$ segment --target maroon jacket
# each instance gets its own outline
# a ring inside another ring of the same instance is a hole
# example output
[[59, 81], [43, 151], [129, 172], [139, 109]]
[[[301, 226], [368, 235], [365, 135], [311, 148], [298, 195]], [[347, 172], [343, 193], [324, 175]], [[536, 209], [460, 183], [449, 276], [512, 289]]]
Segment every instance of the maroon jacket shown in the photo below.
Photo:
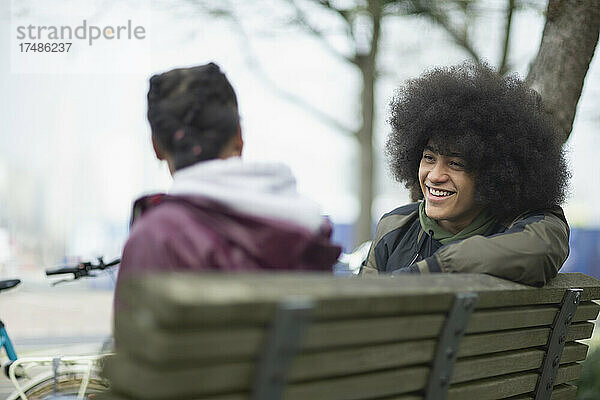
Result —
[[155, 195], [141, 198], [135, 202], [130, 235], [124, 247], [117, 285], [121, 279], [140, 272], [172, 270], [192, 270], [199, 271], [210, 270], [233, 271], [270, 270], [312, 270], [331, 271], [342, 249], [330, 242], [331, 225], [325, 221], [319, 232], [311, 232], [307, 229], [288, 222], [242, 214], [208, 198], [197, 196], [181, 196]]

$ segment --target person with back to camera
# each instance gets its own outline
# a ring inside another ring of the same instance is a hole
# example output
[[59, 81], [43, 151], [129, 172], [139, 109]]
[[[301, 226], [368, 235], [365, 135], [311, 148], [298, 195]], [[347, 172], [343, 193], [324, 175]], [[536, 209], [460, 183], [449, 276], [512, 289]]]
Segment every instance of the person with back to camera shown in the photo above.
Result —
[[134, 203], [130, 235], [124, 247], [117, 285], [123, 277], [142, 271], [159, 270], [212, 270], [229, 271], [252, 270], [331, 270], [341, 250], [330, 242], [331, 226], [322, 216], [316, 204], [297, 193], [295, 179], [289, 168], [282, 164], [263, 162], [245, 162], [240, 159], [243, 146], [236, 95], [232, 87], [217, 65], [211, 64], [173, 70], [151, 77], [148, 95], [148, 118], [151, 127], [154, 150], [158, 159], [166, 161], [174, 180], [169, 193], [142, 197]]
[[425, 273], [448, 272], [484, 273], [530, 285], [541, 286], [556, 275], [569, 254], [569, 226], [559, 205], [564, 201], [569, 174], [557, 128], [543, 109], [539, 95], [514, 76], [501, 77], [488, 66], [466, 63], [453, 67], [435, 69], [408, 83], [398, 91], [391, 105], [391, 131], [386, 146], [390, 167], [395, 177], [423, 200], [397, 208], [381, 218], [368, 256], [361, 273]]

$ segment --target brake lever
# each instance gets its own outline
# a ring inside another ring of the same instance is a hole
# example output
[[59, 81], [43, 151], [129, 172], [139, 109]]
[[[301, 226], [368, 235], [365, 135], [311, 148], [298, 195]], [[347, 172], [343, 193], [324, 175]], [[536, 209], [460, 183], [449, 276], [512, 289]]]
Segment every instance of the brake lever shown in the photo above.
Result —
[[53, 286], [55, 286], [62, 283], [71, 282], [77, 279], [75, 278], [71, 279], [62, 279], [58, 281], [55, 281], [50, 284]]
[[52, 282], [52, 286], [55, 286], [59, 284], [68, 282], [72, 282], [86, 276], [90, 276], [89, 272], [87, 269], [83, 268], [81, 270], [73, 273], [73, 277], [71, 278], [62, 279], [54, 282]]

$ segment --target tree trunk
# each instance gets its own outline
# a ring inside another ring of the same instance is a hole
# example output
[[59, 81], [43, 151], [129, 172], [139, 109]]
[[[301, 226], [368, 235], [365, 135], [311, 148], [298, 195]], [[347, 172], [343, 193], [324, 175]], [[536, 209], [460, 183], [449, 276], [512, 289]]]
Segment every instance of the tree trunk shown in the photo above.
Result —
[[366, 63], [360, 66], [363, 83], [363, 88], [361, 98], [361, 103], [363, 122], [358, 135], [360, 158], [360, 170], [359, 174], [360, 184], [359, 192], [360, 208], [360, 212], [356, 227], [354, 242], [355, 246], [372, 238], [372, 207], [374, 191], [373, 145], [372, 147], [373, 133], [374, 105], [374, 80], [372, 72], [374, 65], [370, 66]]
[[539, 51], [531, 66], [526, 82], [541, 95], [547, 112], [553, 116], [561, 131], [563, 141], [567, 140], [570, 135], [578, 101], [580, 97], [585, 77], [592, 59], [599, 36], [600, 24], [600, 2], [596, 0], [549, 0], [545, 25]]
[[376, 62], [381, 26], [382, 8], [379, 0], [371, 0], [368, 5], [372, 20], [372, 33], [369, 53], [364, 55], [357, 54], [356, 63], [361, 72], [362, 84], [361, 102], [362, 124], [357, 136], [360, 148], [360, 193], [359, 197], [360, 203], [360, 214], [357, 222], [354, 241], [355, 245], [371, 239], [373, 226], [372, 213], [372, 208], [374, 193], [374, 178], [375, 180], [373, 157], [373, 139], [375, 96], [375, 85], [377, 77]]

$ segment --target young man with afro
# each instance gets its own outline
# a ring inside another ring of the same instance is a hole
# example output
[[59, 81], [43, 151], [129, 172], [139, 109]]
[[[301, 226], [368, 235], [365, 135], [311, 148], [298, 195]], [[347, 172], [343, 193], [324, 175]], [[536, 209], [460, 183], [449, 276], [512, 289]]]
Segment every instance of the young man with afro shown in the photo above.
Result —
[[459, 66], [435, 69], [409, 82], [397, 92], [392, 102], [390, 121], [392, 128], [385, 147], [390, 167], [396, 179], [404, 184], [419, 201], [395, 209], [381, 218], [368, 257], [363, 266], [362, 273], [436, 273], [443, 272], [484, 273], [530, 285], [541, 286], [556, 275], [569, 253], [569, 226], [559, 205], [564, 201], [569, 174], [556, 126], [544, 111], [539, 95], [514, 76], [501, 77], [488, 66], [465, 63]]

